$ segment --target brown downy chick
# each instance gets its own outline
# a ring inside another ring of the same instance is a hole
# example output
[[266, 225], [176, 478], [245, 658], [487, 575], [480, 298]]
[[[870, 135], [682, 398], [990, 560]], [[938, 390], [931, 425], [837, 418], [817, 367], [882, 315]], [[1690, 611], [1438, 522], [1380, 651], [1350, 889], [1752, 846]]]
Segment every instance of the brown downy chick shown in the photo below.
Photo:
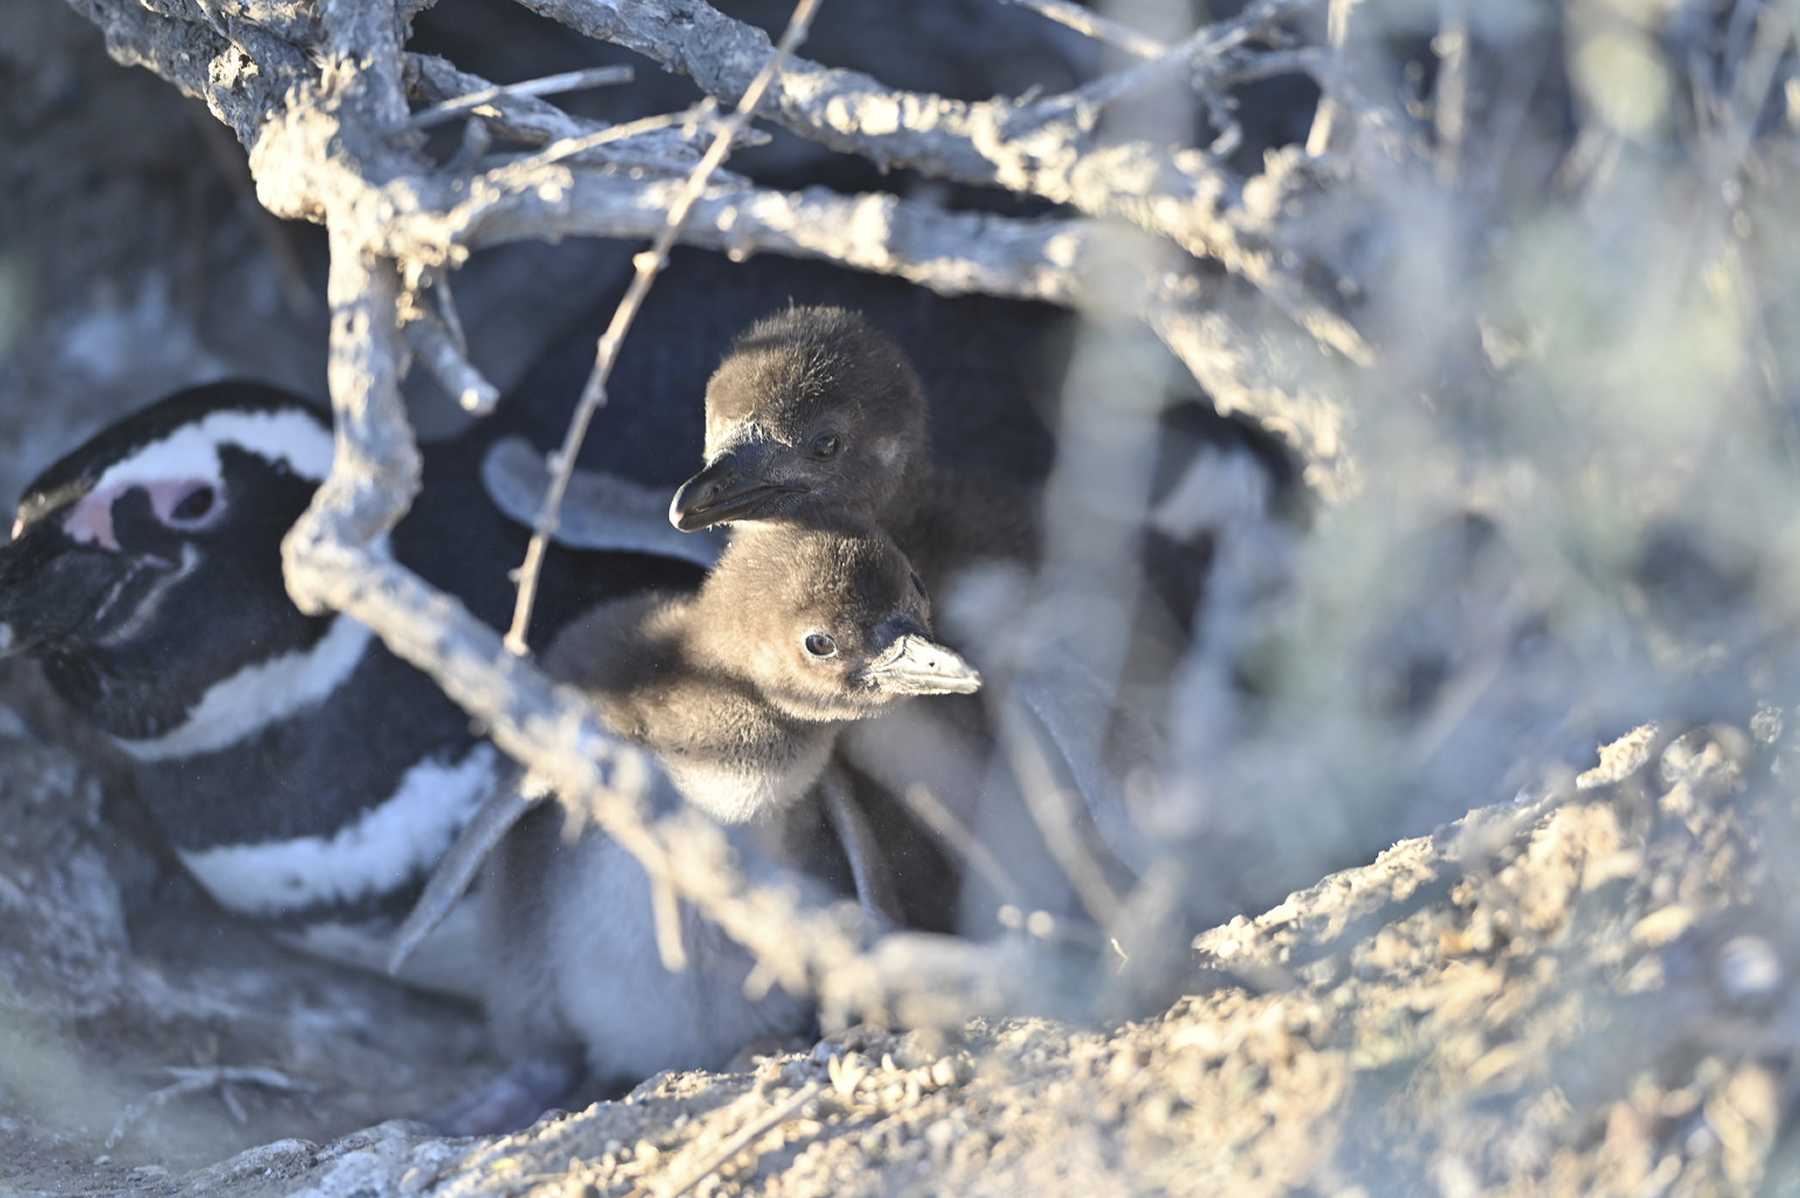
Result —
[[[967, 736], [984, 721], [966, 714], [947, 721], [936, 708], [857, 731], [849, 748], [857, 763], [893, 791], [921, 781], [971, 823], [994, 827], [988, 847], [1024, 853], [1030, 828], [1012, 783], [988, 770], [986, 741], [999, 728], [1045, 745], [1058, 785], [1081, 795], [1095, 831], [1111, 853], [1129, 861], [1142, 855], [1124, 813], [1123, 776], [1127, 769], [1156, 766], [1163, 740], [1155, 722], [1168, 672], [1183, 649], [1179, 624], [1148, 598], [1130, 613], [1119, 612], [1113, 579], [1077, 579], [1028, 623], [1014, 600], [981, 597], [1025, 594], [1020, 575], [1036, 566], [1040, 552], [1039, 495], [1025, 487], [1000, 484], [989, 475], [933, 466], [926, 397], [902, 350], [858, 314], [841, 309], [795, 307], [760, 322], [745, 333], [710, 379], [706, 394], [706, 466], [684, 484], [671, 502], [670, 520], [684, 532], [730, 523], [735, 543], [752, 542], [773, 530], [851, 517], [873, 521], [889, 532], [920, 570], [934, 595], [957, 602], [959, 586], [981, 618], [956, 630], [982, 649], [976, 663], [1001, 684], [987, 693], [998, 705], [985, 735]], [[1022, 870], [1027, 901], [1067, 911], [1074, 904], [1060, 867], [1041, 844]], [[1122, 624], [1129, 633], [1126, 664], [1111, 680], [1088, 665], [1093, 650], [1104, 660], [1110, 625]], [[976, 928], [995, 904], [980, 893], [971, 902]], [[976, 797], [996, 786], [1011, 798]]]
[[1036, 497], [1025, 488], [991, 478], [935, 469], [931, 459], [928, 405], [913, 367], [898, 346], [857, 313], [841, 308], [794, 307], [760, 322], [740, 337], [707, 384], [705, 467], [683, 484], [670, 505], [670, 522], [688, 532], [730, 523], [739, 530], [776, 524], [819, 525], [848, 519], [873, 523], [892, 535], [936, 594], [951, 574], [983, 559], [1029, 560], [1037, 554]]
[[[609, 729], [653, 752], [673, 785], [656, 799], [663, 809], [685, 801], [724, 825], [751, 868], [767, 868], [782, 820], [808, 799], [824, 771], [838, 729], [914, 695], [973, 692], [981, 679], [960, 657], [930, 640], [930, 603], [911, 566], [890, 540], [876, 532], [794, 529], [731, 545], [695, 596], [649, 595], [605, 604], [569, 626], [545, 657], [548, 670], [585, 692]], [[752, 959], [717, 927], [684, 906], [681, 925], [687, 969], [671, 973], [659, 956], [649, 880], [631, 854], [598, 831], [580, 809], [562, 801], [542, 805], [526, 816], [495, 852], [481, 890], [486, 938], [494, 961], [487, 1006], [503, 1051], [521, 1065], [583, 1057], [595, 1081], [637, 1079], [666, 1068], [716, 1068], [751, 1039], [801, 1032], [811, 1017], [809, 1003], [776, 990], [754, 1001], [743, 993]], [[462, 1127], [503, 1125], [519, 1115], [497, 1116], [478, 1106]], [[570, 1081], [553, 1066], [536, 1074]], [[531, 1095], [540, 1108], [554, 1093]]]

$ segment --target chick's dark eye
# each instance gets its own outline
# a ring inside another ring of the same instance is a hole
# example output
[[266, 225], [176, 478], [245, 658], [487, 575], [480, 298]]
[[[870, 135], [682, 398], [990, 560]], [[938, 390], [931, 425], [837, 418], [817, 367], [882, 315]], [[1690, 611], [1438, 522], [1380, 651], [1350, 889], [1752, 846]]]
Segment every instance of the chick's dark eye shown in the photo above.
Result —
[[171, 517], [178, 522], [190, 522], [205, 518], [214, 508], [216, 497], [213, 488], [203, 486], [195, 489], [180, 500], [171, 511]]
[[840, 451], [842, 444], [841, 438], [837, 435], [832, 433], [823, 433], [814, 438], [811, 444], [810, 449], [812, 456], [821, 460], [833, 457]]
[[827, 634], [815, 632], [805, 636], [804, 647], [807, 653], [814, 657], [821, 658], [828, 658], [834, 656], [837, 651], [835, 640]]

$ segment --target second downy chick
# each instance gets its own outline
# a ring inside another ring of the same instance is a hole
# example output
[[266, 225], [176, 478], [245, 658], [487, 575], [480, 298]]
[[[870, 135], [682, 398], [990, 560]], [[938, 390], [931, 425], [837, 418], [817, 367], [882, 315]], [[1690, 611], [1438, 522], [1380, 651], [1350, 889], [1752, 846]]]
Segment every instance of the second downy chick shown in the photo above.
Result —
[[[657, 815], [684, 801], [725, 827], [741, 856], [779, 859], [781, 823], [810, 800], [840, 728], [911, 696], [974, 692], [981, 679], [959, 656], [931, 640], [929, 600], [907, 560], [887, 537], [871, 529], [805, 529], [732, 545], [697, 595], [647, 595], [605, 604], [569, 626], [545, 657], [548, 670], [584, 692], [610, 729], [652, 751], [672, 785], [656, 794]], [[502, 1051], [517, 1062], [583, 1060], [595, 1081], [634, 1080], [663, 1069], [717, 1067], [751, 1039], [802, 1031], [812, 1017], [809, 1003], [776, 990], [754, 1001], [743, 992], [752, 959], [717, 927], [686, 907], [680, 925], [689, 966], [678, 974], [665, 969], [658, 952], [649, 879], [631, 854], [598, 831], [578, 805], [559, 800], [533, 809], [496, 850], [481, 888], [484, 928], [493, 963], [487, 1006]]]
[[[918, 784], [938, 796], [1012, 867], [1014, 902], [1068, 912], [1078, 901], [1052, 843], [1084, 842], [1083, 855], [1128, 883], [1126, 865], [1147, 855], [1126, 812], [1125, 774], [1159, 764], [1164, 739], [1159, 723], [1168, 671], [1186, 647], [1182, 626], [1154, 595], [1137, 596], [1131, 578], [1060, 576], [1038, 603], [1026, 581], [1042, 562], [1041, 494], [983, 470], [941, 464], [932, 456], [928, 403], [913, 367], [897, 344], [858, 314], [844, 309], [792, 307], [745, 331], [707, 384], [705, 466], [682, 486], [670, 504], [670, 521], [685, 532], [730, 524], [735, 545], [787, 529], [848, 517], [872, 521], [891, 533], [941, 599], [973, 598], [981, 617], [955, 628], [990, 679], [986, 714], [977, 707], [944, 721], [934, 709], [856, 731], [845, 747], [857, 767], [897, 793]], [[1075, 831], [1053, 842], [1028, 807], [1027, 790], [1036, 795], [1078, 794], [1083, 809], [1066, 815]], [[966, 931], [987, 931], [1000, 897], [971, 887], [958, 923]], [[1081, 900], [1098, 920], [1108, 907], [1105, 876]]]

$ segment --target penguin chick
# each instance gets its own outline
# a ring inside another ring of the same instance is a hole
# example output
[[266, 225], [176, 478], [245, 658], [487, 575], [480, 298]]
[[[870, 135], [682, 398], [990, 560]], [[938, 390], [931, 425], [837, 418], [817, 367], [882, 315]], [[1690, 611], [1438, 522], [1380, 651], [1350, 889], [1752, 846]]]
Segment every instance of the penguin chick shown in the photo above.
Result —
[[[583, 691], [609, 729], [654, 753], [670, 784], [652, 795], [657, 815], [685, 802], [719, 822], [754, 872], [780, 862], [782, 824], [807, 800], [825, 769], [837, 730], [913, 695], [974, 692], [981, 679], [959, 656], [930, 640], [928, 598], [906, 559], [888, 539], [873, 531], [795, 529], [731, 545], [697, 595], [643, 595], [606, 604], [581, 617], [558, 638], [544, 661], [550, 672]], [[487, 1005], [500, 1047], [512, 1060], [543, 1062], [580, 1050], [595, 1081], [633, 1080], [664, 1069], [717, 1067], [753, 1038], [801, 1031], [812, 1015], [806, 1001], [774, 991], [754, 1001], [743, 993], [752, 958], [718, 928], [684, 907], [680, 924], [688, 968], [672, 973], [659, 958], [649, 880], [632, 854], [600, 833], [577, 805], [559, 800], [527, 813], [495, 852], [482, 887], [485, 933], [494, 960]]]
[[[874, 522], [889, 532], [922, 573], [928, 588], [967, 615], [957, 626], [986, 652], [976, 663], [1002, 683], [989, 689], [988, 738], [1021, 750], [1025, 738], [1054, 746], [1051, 768], [1057, 787], [1081, 795], [1092, 834], [1083, 838], [1127, 862], [1144, 856], [1125, 818], [1124, 776], [1131, 768], [1156, 764], [1164, 738], [1151, 714], [1161, 708], [1167, 673], [1184, 649], [1181, 621], [1146, 595], [1131, 612], [1120, 611], [1113, 579], [1065, 579], [1050, 604], [1021, 607], [1023, 576], [1041, 557], [1038, 495], [984, 473], [933, 465], [926, 397], [903, 351], [859, 314], [841, 308], [793, 307], [751, 327], [707, 383], [705, 467], [683, 484], [671, 503], [670, 520], [683, 531], [731, 523], [736, 544], [773, 529], [849, 517]], [[856, 730], [845, 750], [890, 791], [924, 779], [964, 818], [986, 827], [1003, 811], [1022, 815], [992, 836], [1012, 853], [1026, 845], [1031, 824], [1010, 769], [989, 770], [986, 747], [956, 734], [984, 724], [981, 713], [959, 713], [953, 721], [934, 708]], [[1035, 881], [1026, 889], [1044, 906], [1069, 909], [1075, 900], [1046, 844], [1031, 862], [1014, 862]], [[1122, 623], [1129, 633], [1126, 663], [1096, 668], [1089, 658], [1107, 658], [1110, 627]], [[984, 912], [992, 906], [982, 894], [968, 904]]]
[[760, 322], [740, 337], [709, 381], [706, 392], [705, 467], [681, 486], [670, 504], [670, 520], [686, 533], [727, 523], [812, 525], [850, 518], [875, 524], [890, 533], [936, 592], [951, 571], [979, 558], [1031, 558], [1038, 552], [1033, 499], [1022, 487], [932, 467], [927, 402], [914, 369], [899, 347], [857, 313], [842, 308], [794, 307]]

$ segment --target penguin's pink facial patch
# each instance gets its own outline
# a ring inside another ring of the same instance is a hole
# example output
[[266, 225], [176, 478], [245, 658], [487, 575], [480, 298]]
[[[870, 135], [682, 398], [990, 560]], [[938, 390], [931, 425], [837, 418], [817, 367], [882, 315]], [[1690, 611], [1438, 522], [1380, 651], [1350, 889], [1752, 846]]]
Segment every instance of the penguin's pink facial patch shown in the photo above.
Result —
[[223, 513], [224, 505], [216, 483], [205, 479], [178, 479], [118, 483], [90, 493], [76, 502], [62, 517], [63, 531], [75, 541], [115, 551], [120, 549], [113, 523], [113, 509], [117, 501], [132, 490], [142, 490], [147, 494], [156, 519], [170, 529], [183, 532], [199, 531], [216, 523]]

